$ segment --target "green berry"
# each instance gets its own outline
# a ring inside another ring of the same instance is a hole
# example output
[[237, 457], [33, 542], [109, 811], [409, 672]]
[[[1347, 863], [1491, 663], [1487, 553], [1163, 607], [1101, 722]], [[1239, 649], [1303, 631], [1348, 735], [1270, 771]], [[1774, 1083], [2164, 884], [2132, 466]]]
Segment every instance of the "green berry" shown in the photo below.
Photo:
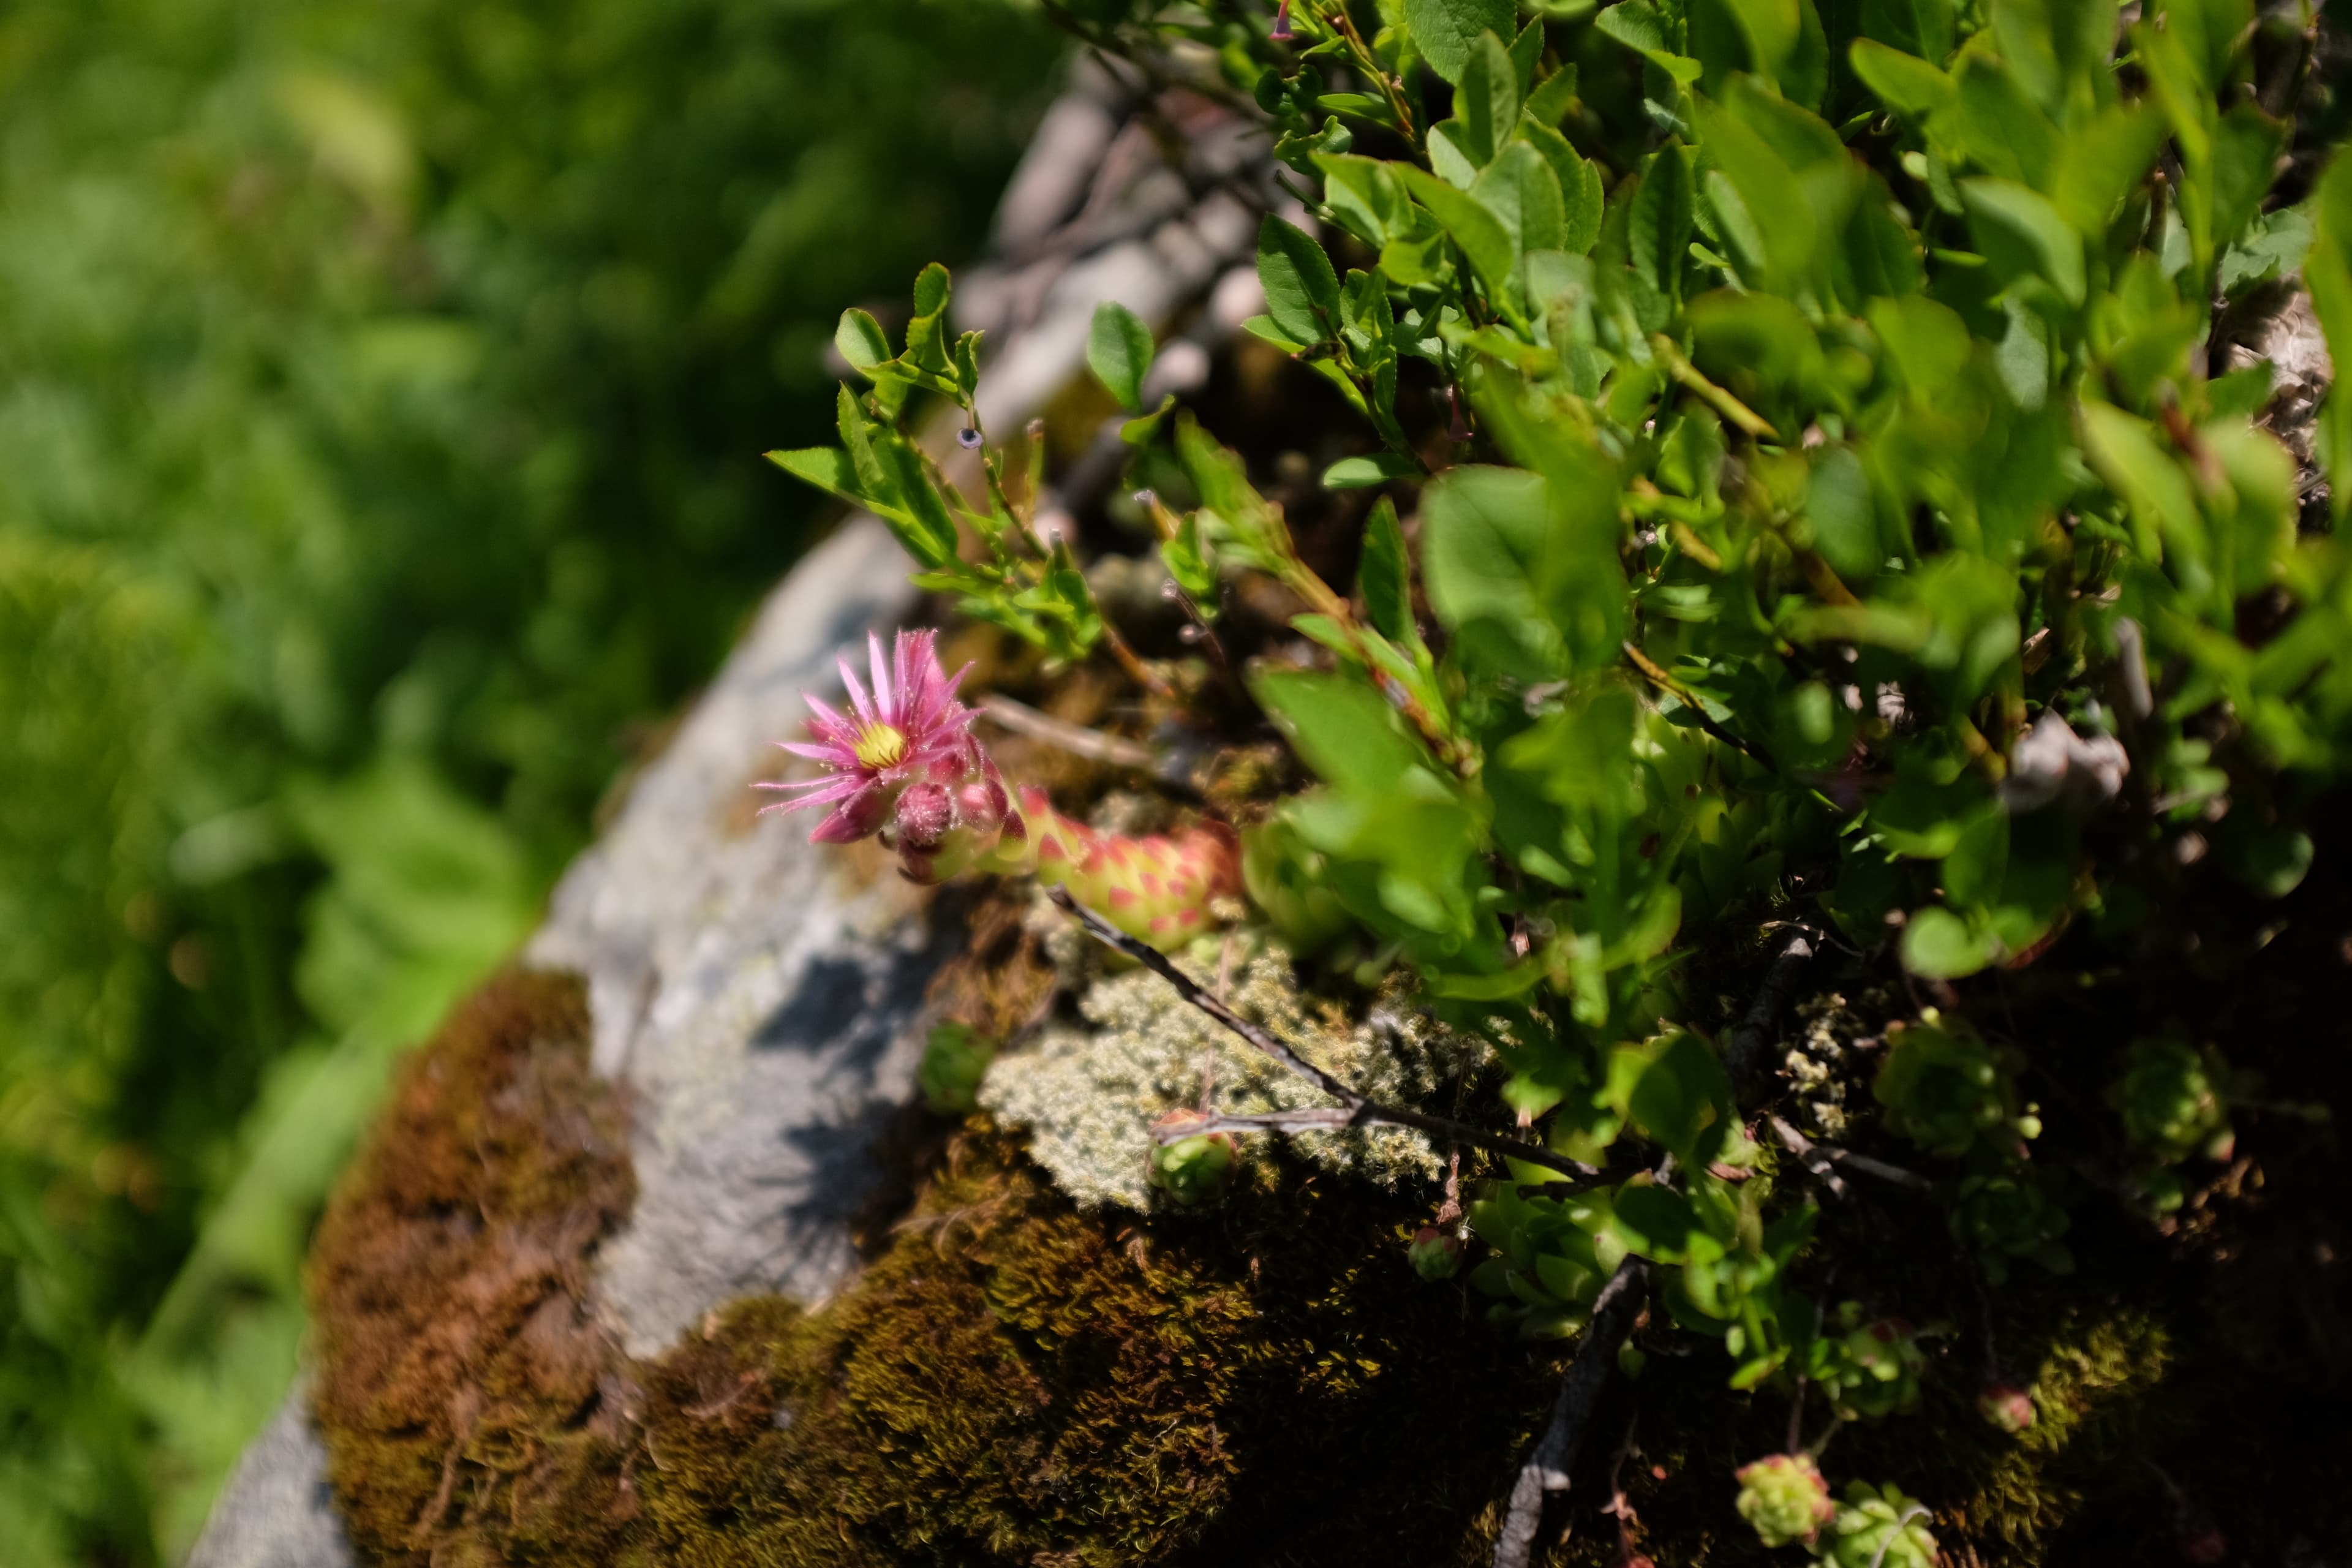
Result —
[[1452, 1278], [1459, 1271], [1464, 1248], [1461, 1242], [1451, 1231], [1433, 1226], [1423, 1226], [1417, 1231], [1409, 1246], [1409, 1257], [1415, 1270], [1423, 1279], [1434, 1281]]
[[1735, 1473], [1741, 1487], [1735, 1505], [1740, 1516], [1754, 1528], [1765, 1547], [1775, 1548], [1796, 1542], [1810, 1543], [1838, 1511], [1829, 1498], [1828, 1487], [1811, 1458], [1802, 1454], [1779, 1454], [1754, 1461]]
[[1239, 1154], [1231, 1138], [1223, 1133], [1198, 1133], [1164, 1142], [1156, 1141], [1161, 1131], [1207, 1121], [1197, 1111], [1171, 1112], [1155, 1125], [1150, 1181], [1180, 1205], [1190, 1207], [1212, 1203], [1221, 1195]]

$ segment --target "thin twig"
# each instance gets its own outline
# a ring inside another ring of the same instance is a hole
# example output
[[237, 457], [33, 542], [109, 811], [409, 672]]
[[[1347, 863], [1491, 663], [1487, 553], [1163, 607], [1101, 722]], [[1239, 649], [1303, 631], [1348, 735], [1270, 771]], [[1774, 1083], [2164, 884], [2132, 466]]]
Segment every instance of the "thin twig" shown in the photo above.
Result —
[[1750, 1008], [1732, 1032], [1723, 1051], [1723, 1064], [1738, 1099], [1745, 1100], [1761, 1066], [1761, 1058], [1774, 1036], [1779, 1017], [1788, 1005], [1803, 972], [1814, 955], [1811, 934], [1801, 928], [1793, 932], [1769, 967]]
[[[1593, 1168], [1535, 1144], [1493, 1133], [1443, 1117], [1372, 1101], [1339, 1078], [1311, 1063], [1266, 1031], [1244, 1019], [1188, 976], [1155, 946], [1129, 935], [1079, 902], [1065, 888], [1054, 888], [1047, 896], [1100, 942], [1153, 971], [1174, 988], [1181, 999], [1341, 1103], [1339, 1107], [1312, 1111], [1278, 1112], [1268, 1118], [1218, 1118], [1247, 1131], [1275, 1128], [1328, 1130], [1381, 1123], [1402, 1126], [1571, 1175], [1593, 1174]], [[1197, 1121], [1189, 1129], [1195, 1133], [1204, 1131]]]
[[1713, 738], [1753, 760], [1770, 772], [1779, 772], [1778, 763], [1768, 754], [1733, 733], [1708, 714], [1703, 703], [1630, 640], [1621, 645], [1632, 663], [1647, 679], [1679, 700], [1692, 713], [1697, 726]]
[[1639, 1259], [1629, 1256], [1622, 1262], [1596, 1299], [1575, 1358], [1562, 1382], [1546, 1430], [1517, 1478], [1493, 1557], [1494, 1568], [1528, 1568], [1547, 1493], [1569, 1488], [1570, 1469], [1598, 1400], [1642, 1303], [1647, 1268]]
[[1837, 1195], [1843, 1196], [1843, 1185], [1826, 1167], [1830, 1161], [1895, 1184], [1927, 1191], [1935, 1190], [1932, 1179], [1906, 1169], [1838, 1146], [1814, 1144], [1798, 1130], [1777, 1114], [1768, 1118], [1776, 1134], [1786, 1147], [1826, 1183]]
[[1095, 762], [1156, 773], [1160, 764], [1159, 757], [1150, 747], [1059, 720], [1010, 698], [993, 693], [980, 698], [981, 713], [1003, 728]]

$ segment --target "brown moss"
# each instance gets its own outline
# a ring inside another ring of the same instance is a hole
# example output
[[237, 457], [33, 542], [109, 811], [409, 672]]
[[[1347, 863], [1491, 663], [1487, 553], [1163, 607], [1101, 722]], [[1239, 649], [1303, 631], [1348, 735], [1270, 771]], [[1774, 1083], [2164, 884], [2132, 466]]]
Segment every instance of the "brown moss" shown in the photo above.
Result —
[[355, 1543], [379, 1560], [448, 1560], [445, 1551], [561, 1468], [565, 1445], [613, 1441], [621, 1423], [608, 1394], [614, 1358], [590, 1318], [585, 1262], [592, 1247], [625, 1214], [635, 1195], [620, 1106], [588, 1068], [588, 1016], [583, 986], [567, 977], [514, 972], [489, 982], [454, 1015], [436, 1041], [408, 1064], [368, 1144], [342, 1182], [314, 1247], [309, 1282], [320, 1337], [315, 1413], [331, 1448], [331, 1475]]

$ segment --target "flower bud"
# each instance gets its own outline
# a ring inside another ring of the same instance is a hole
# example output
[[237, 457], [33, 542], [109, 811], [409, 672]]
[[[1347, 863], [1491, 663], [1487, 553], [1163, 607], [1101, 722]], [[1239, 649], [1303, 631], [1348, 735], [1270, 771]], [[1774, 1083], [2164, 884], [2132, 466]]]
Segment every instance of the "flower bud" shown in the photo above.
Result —
[[2014, 1436], [2031, 1428], [2035, 1419], [2035, 1410], [2030, 1391], [2008, 1381], [1991, 1381], [1984, 1385], [1978, 1397], [1978, 1410], [1984, 1419], [2005, 1433]]
[[1423, 1226], [1417, 1231], [1409, 1246], [1409, 1257], [1415, 1270], [1423, 1279], [1434, 1281], [1452, 1278], [1459, 1269], [1464, 1248], [1460, 1240], [1449, 1230], [1434, 1226]]
[[910, 849], [922, 850], [938, 846], [954, 822], [954, 805], [947, 789], [939, 784], [920, 783], [908, 785], [899, 796], [895, 821], [902, 843]]
[[1207, 1118], [1196, 1111], [1181, 1110], [1170, 1113], [1155, 1124], [1149, 1180], [1181, 1205], [1190, 1207], [1213, 1202], [1221, 1194], [1239, 1155], [1232, 1139], [1223, 1133], [1197, 1133], [1163, 1142], [1158, 1140], [1167, 1131], [1206, 1122]]
[[994, 833], [1003, 826], [1009, 811], [1009, 800], [1000, 780], [992, 775], [992, 767], [989, 773], [967, 778], [955, 790], [955, 804], [963, 822], [978, 834]]
[[1827, 1485], [1811, 1457], [1801, 1453], [1772, 1455], [1753, 1462], [1735, 1472], [1741, 1488], [1735, 1505], [1738, 1512], [1756, 1531], [1764, 1546], [1774, 1548], [1796, 1542], [1811, 1543], [1822, 1527], [1834, 1517], [1836, 1510], [1830, 1498]]

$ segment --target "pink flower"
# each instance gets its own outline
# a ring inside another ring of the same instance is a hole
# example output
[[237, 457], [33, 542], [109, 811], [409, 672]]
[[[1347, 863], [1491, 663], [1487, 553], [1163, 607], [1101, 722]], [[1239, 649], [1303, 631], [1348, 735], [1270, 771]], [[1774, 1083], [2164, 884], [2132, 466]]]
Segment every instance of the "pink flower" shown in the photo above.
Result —
[[1292, 0], [1279, 0], [1276, 20], [1268, 36], [1272, 40], [1287, 42], [1294, 38], [1295, 33], [1290, 15]]
[[917, 795], [918, 837], [935, 841], [944, 824], [935, 824], [943, 790], [970, 774], [977, 747], [969, 731], [974, 714], [954, 696], [964, 672], [948, 678], [938, 661], [933, 631], [899, 631], [887, 668], [878, 637], [869, 634], [870, 693], [845, 659], [839, 663], [850, 710], [845, 715], [813, 694], [804, 697], [812, 711], [806, 742], [777, 742], [783, 750], [821, 763], [828, 771], [814, 780], [761, 783], [758, 787], [796, 794], [796, 797], [764, 808], [763, 813], [826, 805], [834, 807], [809, 836], [812, 843], [846, 843], [870, 836], [888, 826], [912, 784], [927, 786]]

